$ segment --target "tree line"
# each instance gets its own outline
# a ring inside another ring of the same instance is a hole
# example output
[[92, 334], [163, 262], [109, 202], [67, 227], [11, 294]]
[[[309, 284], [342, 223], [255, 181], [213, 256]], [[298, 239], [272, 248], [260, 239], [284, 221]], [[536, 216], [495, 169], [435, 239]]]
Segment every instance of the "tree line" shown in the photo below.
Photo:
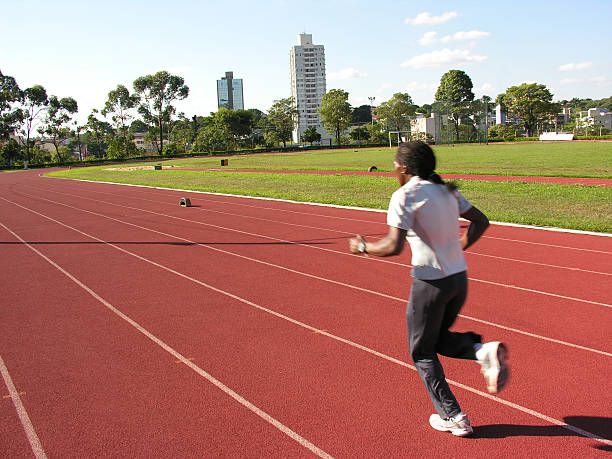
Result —
[[[92, 111], [84, 126], [73, 120], [78, 111], [78, 104], [72, 97], [50, 96], [42, 85], [36, 85], [22, 90], [14, 77], [3, 75], [0, 70], [0, 162], [6, 163], [23, 160], [29, 163], [63, 162], [73, 150], [82, 158], [84, 145], [89, 155], [117, 159], [141, 155], [144, 151], [133, 142], [135, 133], [144, 133], [143, 141], [152, 147], [157, 154], [177, 154], [188, 151], [205, 152], [265, 146], [272, 147], [291, 142], [298, 118], [298, 111], [294, 100], [290, 97], [276, 100], [266, 113], [258, 109], [232, 110], [221, 108], [207, 116], [186, 117], [183, 113], [176, 113], [176, 103], [189, 96], [189, 88], [182, 77], [163, 71], [137, 78], [132, 85], [132, 90], [121, 84], [109, 92], [104, 107]], [[553, 95], [544, 84], [528, 83], [510, 87], [493, 101], [491, 97], [475, 98], [471, 77], [461, 70], [451, 70], [442, 75], [432, 104], [416, 105], [409, 94], [398, 92], [375, 108], [375, 123], [372, 117], [372, 106], [366, 105], [354, 108], [348, 101], [349, 93], [340, 89], [331, 89], [323, 96], [319, 113], [322, 125], [338, 144], [352, 142], [386, 143], [389, 131], [410, 134], [410, 121], [419, 113], [426, 117], [435, 112], [448, 124], [453, 140], [472, 139], [481, 125], [481, 118], [499, 104], [507, 114], [510, 126], [495, 126], [488, 131], [491, 136], [532, 135], [549, 127], [563, 106], [573, 106], [576, 110], [600, 106], [612, 109], [612, 98], [597, 100], [575, 98], [569, 101], [553, 102]], [[315, 128], [308, 128], [299, 140], [304, 143], [320, 143], [321, 137]], [[53, 154], [44, 151], [36, 144], [37, 136], [42, 136], [55, 147]], [[421, 140], [432, 140], [419, 133]]]

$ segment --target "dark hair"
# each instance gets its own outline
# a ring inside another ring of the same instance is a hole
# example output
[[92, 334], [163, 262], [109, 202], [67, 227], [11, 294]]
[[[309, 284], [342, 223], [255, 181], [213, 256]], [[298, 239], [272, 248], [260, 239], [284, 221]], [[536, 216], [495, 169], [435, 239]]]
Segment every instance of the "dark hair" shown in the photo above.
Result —
[[433, 151], [429, 145], [421, 141], [402, 142], [399, 146], [394, 159], [400, 164], [406, 166], [406, 172], [437, 184], [444, 185], [449, 191], [453, 191], [457, 189], [456, 183], [450, 182], [445, 182], [435, 171], [436, 163], [436, 159]]

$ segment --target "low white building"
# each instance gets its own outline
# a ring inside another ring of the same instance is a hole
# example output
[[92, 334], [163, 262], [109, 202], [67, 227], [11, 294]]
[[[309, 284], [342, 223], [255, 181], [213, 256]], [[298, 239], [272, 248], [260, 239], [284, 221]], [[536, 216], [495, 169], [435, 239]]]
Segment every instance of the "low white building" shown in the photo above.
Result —
[[436, 120], [433, 112], [430, 117], [425, 117], [424, 114], [417, 113], [416, 118], [410, 119], [411, 135], [413, 136], [417, 136], [420, 134], [431, 135], [432, 138], [436, 139]]
[[580, 112], [579, 124], [583, 126], [591, 126], [597, 123], [608, 129], [612, 129], [612, 113], [605, 108], [592, 108], [585, 111]]

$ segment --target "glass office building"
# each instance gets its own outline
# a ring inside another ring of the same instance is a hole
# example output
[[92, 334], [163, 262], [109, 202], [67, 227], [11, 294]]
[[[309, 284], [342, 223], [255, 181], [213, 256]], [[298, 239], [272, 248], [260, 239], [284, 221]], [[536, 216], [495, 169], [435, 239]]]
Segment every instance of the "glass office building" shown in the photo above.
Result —
[[217, 86], [218, 106], [219, 108], [223, 107], [232, 110], [244, 110], [243, 89], [243, 79], [233, 79], [233, 72], [226, 72], [224, 77], [217, 81]]

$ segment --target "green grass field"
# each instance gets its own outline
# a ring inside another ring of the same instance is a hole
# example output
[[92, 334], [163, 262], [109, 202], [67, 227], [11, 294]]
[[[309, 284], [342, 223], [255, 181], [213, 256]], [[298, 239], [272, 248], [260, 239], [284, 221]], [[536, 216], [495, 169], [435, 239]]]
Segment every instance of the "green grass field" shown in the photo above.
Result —
[[[155, 171], [151, 169], [130, 171], [109, 170], [109, 165], [86, 168], [79, 168], [48, 174], [53, 176], [194, 190], [287, 199], [301, 201], [386, 209], [390, 195], [398, 186], [395, 177], [299, 174], [280, 174], [257, 172], [203, 171], [171, 170]], [[612, 188], [608, 187], [511, 182], [459, 181], [459, 188], [469, 200], [486, 213], [492, 221], [498, 221], [604, 232], [612, 232]], [[368, 152], [360, 152], [344, 151], [302, 153], [298, 156], [230, 157], [230, 167], [288, 169], [306, 169], [306, 164], [312, 169], [360, 170], [363, 157], [356, 161], [355, 156], [369, 156]], [[163, 162], [187, 168], [219, 166], [219, 158], [191, 159]], [[447, 147], [448, 151], [442, 149], [441, 157], [466, 151], [467, 163], [483, 152], [477, 148]], [[546, 155], [539, 149], [539, 154], [550, 159], [540, 159], [545, 166], [556, 171], [559, 163], [567, 165], [575, 158], [558, 161], [553, 154]], [[389, 161], [393, 151], [386, 149], [371, 153]], [[519, 175], [528, 175], [528, 166], [520, 167], [516, 158], [513, 165]], [[353, 156], [353, 165], [343, 166], [344, 159]], [[463, 171], [474, 171], [472, 166], [464, 166], [456, 159]], [[508, 172], [506, 168], [499, 166], [499, 171]], [[371, 158], [362, 164], [372, 164]], [[550, 145], [553, 152], [557, 145]]]
[[[573, 142], [571, 143], [518, 143], [482, 145], [468, 144], [434, 147], [438, 160], [438, 168], [439, 173], [458, 174], [516, 175], [573, 177], [612, 178], [612, 142]], [[231, 156], [229, 160], [229, 168], [312, 170], [364, 171], [374, 164], [381, 171], [392, 171], [392, 162], [395, 148], [324, 150], [308, 152], [288, 152], [284, 154], [270, 155], [263, 154], [257, 155]], [[218, 167], [220, 163], [219, 157], [204, 157], [166, 161], [164, 164], [188, 168]]]

